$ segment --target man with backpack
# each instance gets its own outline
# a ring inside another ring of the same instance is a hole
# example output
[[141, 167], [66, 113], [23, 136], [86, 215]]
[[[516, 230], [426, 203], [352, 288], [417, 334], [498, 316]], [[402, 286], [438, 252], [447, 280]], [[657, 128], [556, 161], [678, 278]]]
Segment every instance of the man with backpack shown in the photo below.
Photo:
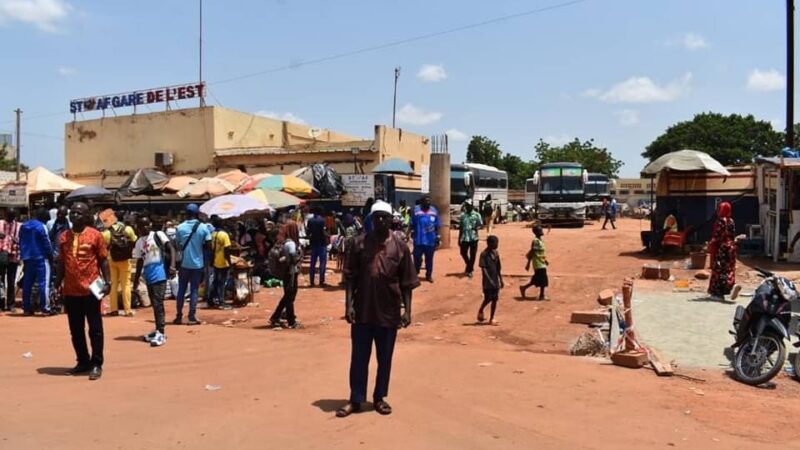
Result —
[[[126, 225], [119, 220], [113, 210], [108, 209], [99, 214], [105, 228], [102, 234], [108, 249], [111, 281], [110, 302], [110, 314], [117, 314], [121, 316], [134, 316], [131, 301], [132, 297], [131, 284], [131, 268], [130, 261], [133, 255], [133, 250], [137, 237], [132, 227]], [[120, 288], [122, 292], [123, 309], [119, 310], [118, 301]]]
[[191, 203], [186, 208], [187, 219], [178, 226], [176, 232], [176, 246], [181, 256], [181, 261], [178, 276], [178, 291], [176, 295], [176, 316], [172, 323], [178, 325], [183, 323], [183, 307], [187, 288], [189, 288], [190, 299], [188, 325], [199, 325], [196, 314], [199, 286], [203, 278], [205, 264], [204, 251], [210, 244], [212, 239], [210, 231], [199, 219], [199, 208], [197, 204]]
[[[151, 220], [147, 217], [138, 218], [137, 229], [140, 236], [136, 243], [133, 254], [137, 260], [133, 286], [138, 289], [140, 278], [144, 272], [148, 295], [152, 303], [155, 321], [155, 330], [144, 336], [144, 340], [154, 347], [160, 346], [166, 343], [165, 326], [165, 317], [164, 300], [166, 289], [167, 275], [172, 275], [175, 271], [174, 249], [168, 237], [162, 231], [153, 231]], [[168, 248], [169, 258], [169, 272], [165, 271], [166, 252]]]

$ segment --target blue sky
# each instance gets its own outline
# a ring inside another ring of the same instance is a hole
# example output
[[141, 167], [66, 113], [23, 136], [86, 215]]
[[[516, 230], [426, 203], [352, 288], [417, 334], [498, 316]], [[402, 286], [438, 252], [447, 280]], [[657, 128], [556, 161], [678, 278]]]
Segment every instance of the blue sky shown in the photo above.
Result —
[[[781, 0], [648, 0], [589, 0], [484, 26], [314, 64], [304, 62], [563, 3], [566, 0], [426, 0], [262, 0], [204, 0], [204, 76], [211, 94], [207, 102], [244, 111], [270, 114], [368, 138], [375, 123], [391, 123], [393, 68], [402, 66], [398, 95], [398, 126], [423, 135], [450, 133], [453, 161], [462, 161], [469, 136], [481, 133], [499, 142], [503, 150], [533, 160], [533, 145], [540, 139], [559, 144], [576, 137], [593, 138], [625, 163], [621, 174], [634, 177], [646, 162], [639, 156], [645, 146], [672, 124], [700, 112], [749, 113], [783, 128], [785, 84], [785, 2]], [[197, 80], [197, 0], [130, 1], [0, 0], [0, 29], [2, 33], [4, 69], [0, 74], [0, 133], [13, 131], [14, 108], [23, 108], [23, 162], [55, 169], [63, 167], [63, 125], [72, 118], [68, 113], [69, 99], [189, 82]], [[226, 82], [232, 78], [288, 66], [293, 68]]]

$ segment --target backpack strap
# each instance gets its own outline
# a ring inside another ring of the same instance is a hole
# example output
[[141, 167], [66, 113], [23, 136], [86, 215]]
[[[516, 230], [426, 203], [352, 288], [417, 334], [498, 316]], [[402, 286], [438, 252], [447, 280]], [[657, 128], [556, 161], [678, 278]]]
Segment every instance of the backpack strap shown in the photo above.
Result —
[[188, 246], [200, 225], [200, 221], [198, 220], [196, 224], [194, 225], [192, 230], [186, 241], [183, 244], [181, 250], [183, 252], [185, 252]]

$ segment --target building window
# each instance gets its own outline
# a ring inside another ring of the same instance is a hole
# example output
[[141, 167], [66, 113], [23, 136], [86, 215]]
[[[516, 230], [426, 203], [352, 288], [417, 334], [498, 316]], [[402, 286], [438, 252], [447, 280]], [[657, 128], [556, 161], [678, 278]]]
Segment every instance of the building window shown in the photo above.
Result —
[[620, 196], [626, 196], [630, 194], [630, 193], [629, 189], [621, 189], [618, 191]]
[[611, 190], [609, 191], [610, 195], [612, 195], [613, 196], [617, 194], [616, 190]]
[[640, 189], [637, 189], [633, 191], [634, 193], [634, 195], [644, 195], [645, 193], [645, 191]]

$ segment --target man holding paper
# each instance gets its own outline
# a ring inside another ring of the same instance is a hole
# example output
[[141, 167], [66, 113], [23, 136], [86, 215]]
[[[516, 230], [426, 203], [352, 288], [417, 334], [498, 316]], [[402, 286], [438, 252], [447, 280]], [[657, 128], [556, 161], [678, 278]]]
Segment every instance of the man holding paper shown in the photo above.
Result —
[[[89, 380], [97, 380], [102, 376], [103, 353], [103, 328], [100, 301], [110, 290], [109, 279], [108, 252], [103, 238], [100, 232], [89, 226], [93, 219], [86, 203], [78, 202], [72, 205], [70, 212], [71, 229], [62, 233], [60, 240], [60, 268], [56, 285], [63, 285], [64, 305], [67, 313], [72, 342], [77, 358], [77, 365], [66, 373], [76, 375], [89, 372]], [[92, 350], [91, 357], [88, 351], [86, 339], [85, 326], [87, 321]]]

